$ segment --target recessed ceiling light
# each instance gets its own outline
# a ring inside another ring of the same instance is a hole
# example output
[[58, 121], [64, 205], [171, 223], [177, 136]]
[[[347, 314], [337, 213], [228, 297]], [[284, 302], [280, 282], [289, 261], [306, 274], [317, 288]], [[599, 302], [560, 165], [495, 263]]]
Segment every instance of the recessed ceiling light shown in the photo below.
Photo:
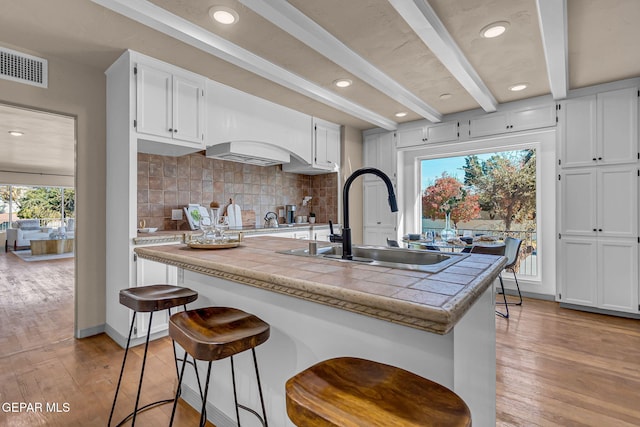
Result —
[[442, 94], [441, 94], [439, 98], [442, 100], [447, 100], [451, 98], [452, 98], [452, 94], [448, 93], [444, 93]]
[[341, 88], [345, 88], [351, 86], [353, 82], [351, 80], [347, 79], [338, 79], [333, 82], [334, 85]]
[[12, 130], [8, 132], [11, 136], [17, 136], [15, 137], [22, 136], [25, 134], [23, 132], [14, 130]]
[[505, 21], [495, 22], [490, 24], [486, 26], [480, 31], [480, 35], [484, 38], [494, 38], [499, 36], [503, 34], [509, 27], [509, 23]]
[[230, 8], [222, 6], [214, 6], [209, 9], [209, 14], [212, 19], [219, 23], [227, 25], [233, 24], [239, 21], [239, 17], [238, 13], [234, 10]]
[[403, 112], [399, 112], [395, 113], [395, 116], [399, 118], [407, 116], [407, 112], [401, 111]]
[[509, 90], [514, 92], [521, 91], [527, 88], [529, 84], [525, 83], [518, 83], [509, 87]]

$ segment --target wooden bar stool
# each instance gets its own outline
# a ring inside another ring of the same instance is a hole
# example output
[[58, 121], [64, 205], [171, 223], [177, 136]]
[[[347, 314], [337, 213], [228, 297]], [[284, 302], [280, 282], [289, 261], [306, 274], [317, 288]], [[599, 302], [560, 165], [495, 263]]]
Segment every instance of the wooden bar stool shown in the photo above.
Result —
[[[264, 427], [268, 427], [256, 356], [255, 347], [267, 341], [270, 335], [270, 326], [256, 316], [237, 309], [224, 307], [209, 307], [176, 313], [169, 319], [169, 335], [190, 355], [196, 360], [209, 361], [208, 366], [200, 420], [200, 427], [204, 427], [206, 423], [206, 404], [212, 365], [213, 361], [230, 357], [231, 363], [232, 379], [237, 423], [240, 427], [239, 409], [243, 409], [255, 415]], [[233, 356], [250, 348], [252, 352], [262, 412], [262, 416], [252, 409], [238, 403], [237, 396]], [[176, 394], [169, 426], [172, 426], [178, 398]], [[179, 388], [182, 382], [185, 366], [184, 361], [179, 376]]]
[[[143, 358], [134, 411], [122, 420], [117, 426], [122, 425], [131, 418], [132, 420], [131, 427], [135, 425], [137, 413], [153, 406], [171, 402], [173, 399], [154, 402], [139, 408], [139, 403], [147, 355], [151, 328], [154, 312], [167, 309], [171, 315], [171, 308], [182, 305], [186, 311], [186, 304], [198, 299], [198, 293], [187, 288], [163, 284], [152, 285], [122, 289], [119, 293], [119, 302], [134, 311], [126, 346], [119, 378], [108, 423], [110, 427], [116, 404], [130, 344], [132, 333], [136, 320], [137, 312], [149, 312], [149, 318]], [[177, 359], [174, 345], [174, 357], [177, 373]]]
[[289, 418], [297, 427], [411, 427], [440, 426], [471, 426], [471, 417], [470, 410], [462, 399], [446, 387], [399, 368], [359, 358], [342, 357], [323, 361], [305, 370], [288, 380], [286, 384], [286, 405]]

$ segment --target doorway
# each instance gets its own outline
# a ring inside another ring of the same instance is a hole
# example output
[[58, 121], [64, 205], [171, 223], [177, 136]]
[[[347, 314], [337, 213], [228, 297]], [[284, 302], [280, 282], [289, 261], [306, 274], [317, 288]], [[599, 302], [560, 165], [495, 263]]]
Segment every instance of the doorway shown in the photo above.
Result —
[[[76, 262], [74, 254], [75, 214], [75, 192], [77, 123], [75, 117], [19, 106], [0, 103], [0, 244], [0, 256], [4, 258], [0, 267], [9, 270], [9, 277], [20, 278], [20, 283], [32, 283], [45, 281], [48, 276], [53, 288], [65, 287], [58, 292], [65, 301], [55, 298], [65, 308], [49, 321], [60, 324], [66, 336], [73, 337], [75, 325], [74, 303]], [[28, 298], [44, 304], [52, 298], [43, 285], [40, 292], [31, 292]], [[21, 249], [21, 251], [5, 250], [6, 237], [12, 238], [12, 249]], [[72, 253], [55, 254], [57, 247], [68, 248]], [[31, 241], [36, 241], [37, 253], [31, 257]], [[30, 274], [37, 274], [33, 281], [21, 280]], [[14, 288], [9, 290], [14, 294], [23, 290]], [[1, 286], [11, 286], [8, 279]]]

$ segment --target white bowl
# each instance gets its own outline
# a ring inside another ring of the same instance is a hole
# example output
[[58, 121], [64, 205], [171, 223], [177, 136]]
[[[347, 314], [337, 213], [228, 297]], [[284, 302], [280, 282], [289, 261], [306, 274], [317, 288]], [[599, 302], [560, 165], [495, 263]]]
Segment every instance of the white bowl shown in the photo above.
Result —
[[143, 233], [152, 233], [157, 231], [159, 229], [156, 227], [151, 227], [149, 228], [140, 228], [139, 227], [138, 232]]

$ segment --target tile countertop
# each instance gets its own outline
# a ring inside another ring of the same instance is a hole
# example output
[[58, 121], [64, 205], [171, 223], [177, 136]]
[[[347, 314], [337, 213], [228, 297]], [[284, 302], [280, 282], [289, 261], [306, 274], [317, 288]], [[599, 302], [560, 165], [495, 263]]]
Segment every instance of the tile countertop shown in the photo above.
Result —
[[233, 249], [213, 250], [192, 249], [185, 245], [171, 245], [140, 247], [134, 249], [140, 258], [156, 261], [199, 273], [269, 290], [308, 300], [438, 334], [447, 334], [485, 290], [491, 285], [506, 263], [506, 258], [492, 255], [473, 254], [441, 271], [434, 274], [318, 258], [280, 254], [275, 251], [308, 247], [309, 242], [268, 236], [258, 236], [244, 241], [241, 246]]
[[[181, 243], [185, 242], [185, 236], [192, 234], [197, 234], [201, 233], [200, 231], [184, 230], [164, 230], [151, 233], [142, 233], [138, 232], [136, 237], [133, 240], [136, 245], [147, 244], [170, 243], [174, 242]], [[241, 232], [252, 235], [266, 233], [275, 233], [288, 232], [303, 229], [312, 229], [328, 228], [330, 225], [321, 223], [311, 224], [307, 223], [305, 224], [294, 224], [290, 226], [285, 224], [281, 225], [277, 228], [257, 226], [255, 225], [227, 229], [230, 233]], [[340, 232], [340, 226], [334, 224], [336, 232]]]

